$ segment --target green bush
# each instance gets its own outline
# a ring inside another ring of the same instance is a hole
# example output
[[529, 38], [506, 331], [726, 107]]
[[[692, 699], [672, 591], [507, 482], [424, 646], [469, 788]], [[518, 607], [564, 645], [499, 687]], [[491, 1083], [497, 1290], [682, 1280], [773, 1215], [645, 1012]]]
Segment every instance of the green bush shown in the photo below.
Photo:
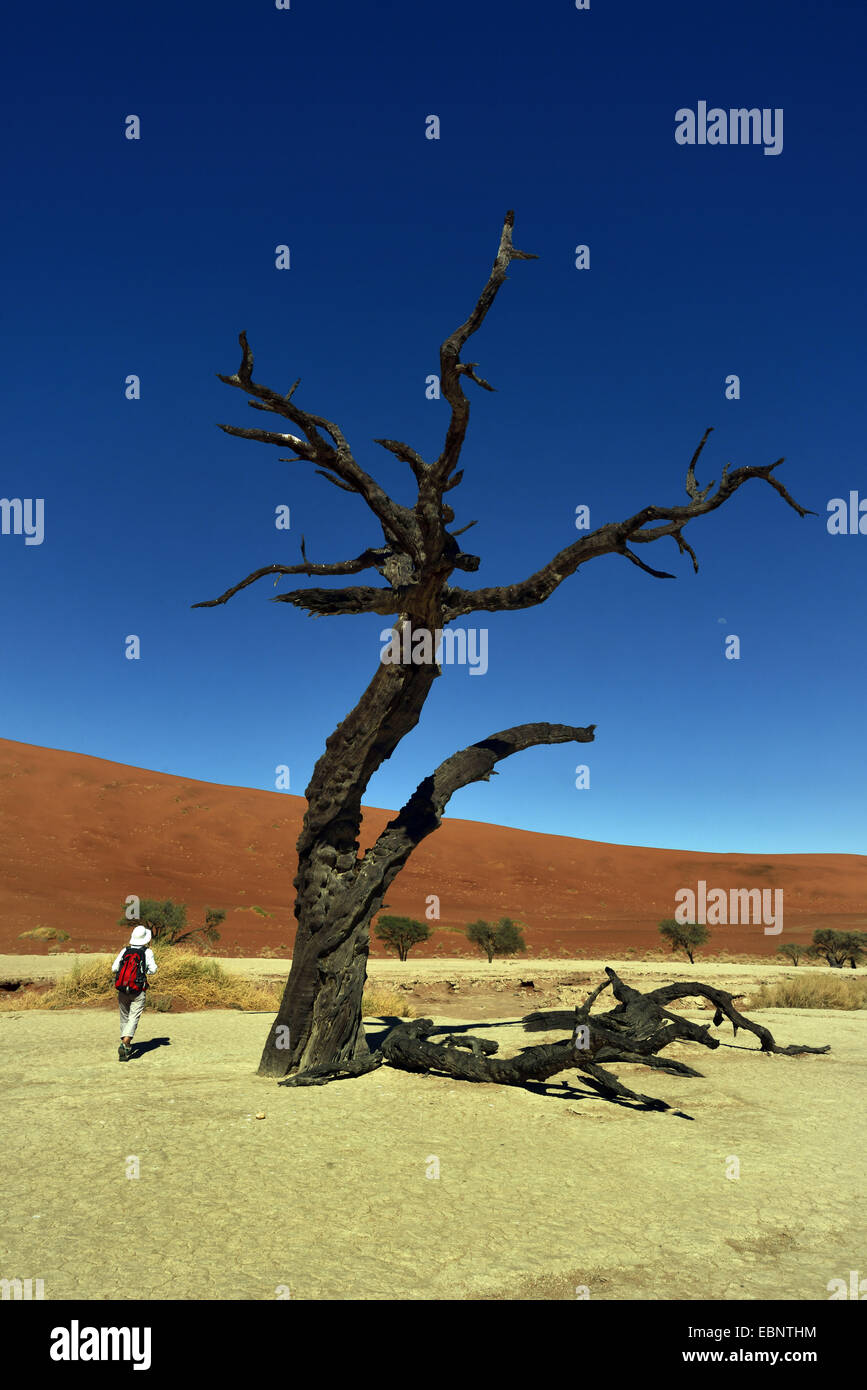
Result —
[[520, 926], [508, 918], [502, 918], [495, 925], [481, 920], [468, 925], [466, 932], [467, 939], [487, 956], [489, 963], [493, 961], [494, 955], [510, 956], [527, 949]]
[[679, 949], [684, 951], [687, 955], [691, 964], [694, 963], [694, 954], [697, 948], [705, 944], [709, 938], [710, 934], [706, 925], [691, 923], [679, 923], [674, 919], [667, 919], [659, 923], [659, 933], [670, 945], [672, 952]]
[[[185, 904], [174, 904], [171, 900], [161, 901], [149, 899], [140, 899], [137, 923], [152, 931], [153, 945], [177, 946], [182, 943], [193, 944], [197, 938], [212, 945], [220, 938], [217, 928], [225, 919], [225, 911], [206, 908], [204, 924], [198, 927], [187, 928], [187, 910]], [[136, 924], [124, 913], [117, 924], [129, 928]]]
[[824, 958], [830, 966], [841, 967], [848, 962], [853, 969], [867, 957], [867, 933], [856, 931], [845, 932], [828, 929], [818, 929], [814, 932], [813, 941], [807, 949], [807, 955], [814, 959]]
[[63, 941], [70, 939], [70, 934], [61, 930], [41, 925], [33, 929], [23, 932], [19, 934], [19, 939], [30, 939], [42, 941], [54, 940]]
[[432, 931], [426, 924], [404, 916], [384, 916], [379, 919], [375, 927], [375, 936], [384, 943], [387, 949], [394, 951], [398, 954], [401, 961], [406, 961], [409, 951], [416, 945], [431, 938]]
[[785, 943], [777, 946], [777, 953], [783, 955], [792, 962], [795, 966], [799, 965], [801, 957], [805, 955], [807, 951], [807, 947], [799, 943]]

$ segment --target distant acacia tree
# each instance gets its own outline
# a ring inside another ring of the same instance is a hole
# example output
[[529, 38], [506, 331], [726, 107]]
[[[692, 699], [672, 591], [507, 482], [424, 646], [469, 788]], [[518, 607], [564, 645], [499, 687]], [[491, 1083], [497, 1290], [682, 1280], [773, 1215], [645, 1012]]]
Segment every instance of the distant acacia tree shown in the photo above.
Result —
[[[370, 1054], [362, 1024], [362, 1001], [372, 921], [392, 883], [418, 845], [438, 828], [452, 795], [468, 785], [490, 779], [502, 761], [530, 747], [593, 741], [595, 728], [544, 722], [522, 724], [493, 733], [452, 754], [426, 775], [364, 854], [360, 852], [362, 801], [372, 777], [416, 726], [440, 672], [440, 643], [453, 651], [457, 635], [449, 626], [472, 613], [512, 613], [542, 604], [585, 564], [606, 555], [617, 556], [659, 580], [675, 577], [642, 560], [643, 545], [670, 538], [698, 570], [697, 556], [683, 533], [689, 523], [720, 508], [749, 480], [763, 481], [802, 517], [807, 514], [773, 475], [782, 458], [763, 466], [724, 466], [719, 483], [699, 484], [695, 471], [711, 429], [706, 430], [685, 472], [686, 501], [650, 504], [580, 535], [530, 573], [522, 572], [505, 584], [467, 587], [461, 576], [478, 571], [481, 557], [462, 551], [458, 539], [475, 521], [450, 529], [457, 518], [447, 497], [462, 481], [461, 457], [470, 419], [469, 383], [490, 392], [494, 389], [461, 354], [470, 338], [481, 328], [513, 262], [537, 258], [513, 246], [514, 212], [507, 212], [490, 274], [468, 316], [440, 343], [439, 391], [447, 414], [440, 454], [427, 460], [410, 444], [387, 437], [374, 441], [409, 472], [417, 487], [409, 505], [396, 499], [360, 463], [338, 423], [300, 407], [295, 400], [298, 380], [284, 393], [254, 380], [254, 355], [243, 332], [238, 371], [219, 379], [248, 398], [248, 405], [271, 416], [271, 429], [221, 423], [227, 434], [281, 449], [286, 461], [307, 463], [336, 488], [363, 503], [381, 528], [381, 537], [354, 557], [325, 562], [309, 561], [303, 537], [299, 564], [269, 563], [195, 608], [219, 606], [266, 576], [349, 577], [371, 570], [384, 581], [291, 589], [271, 597], [315, 616], [381, 615], [390, 621], [392, 637], [387, 661], [377, 651], [368, 687], [326, 742], [306, 790], [307, 808], [297, 847], [295, 915], [298, 923], [287, 987], [264, 1048], [258, 1072], [304, 1086], [362, 1074], [381, 1064], [382, 1054]], [[530, 415], [528, 473], [545, 470], [545, 458], [533, 456], [540, 421]], [[551, 372], [552, 366], [530, 347], [524, 388], [532, 395], [531, 371]], [[422, 283], [439, 248], [423, 244], [417, 273]], [[503, 482], [495, 471], [481, 483], [494, 492]], [[370, 352], [381, 363], [384, 353], [371, 341]], [[516, 451], [526, 451], [526, 441], [515, 441]], [[574, 446], [570, 431], [563, 447]]]
[[659, 931], [662, 937], [670, 943], [672, 952], [678, 949], [684, 950], [689, 959], [690, 963], [694, 963], [694, 952], [709, 939], [710, 934], [706, 925], [690, 923], [681, 924], [674, 919], [666, 919], [659, 924]]
[[847, 961], [854, 970], [867, 956], [867, 934], [858, 931], [847, 932], [830, 929], [816, 929], [814, 933], [812, 944], [807, 948], [807, 955], [814, 959], [823, 958], [833, 967], [841, 968]]
[[493, 961], [494, 951], [494, 925], [480, 919], [467, 926], [465, 935], [470, 943], [476, 946], [487, 955], [489, 963]]
[[480, 919], [469, 925], [466, 931], [467, 939], [485, 953], [490, 964], [495, 955], [508, 956], [527, 951], [521, 928], [509, 918], [502, 918], [494, 925]]
[[379, 919], [375, 927], [375, 934], [388, 948], [397, 952], [401, 961], [406, 961], [410, 950], [416, 945], [429, 939], [432, 934], [431, 928], [425, 923], [403, 916], [384, 916]]
[[796, 966], [798, 966], [801, 958], [807, 954], [807, 948], [804, 944], [792, 942], [778, 945], [777, 949], [777, 953], [787, 957]]
[[856, 931], [844, 932], [844, 942], [845, 958], [853, 969], [862, 964], [867, 956], [867, 933]]
[[[224, 921], [226, 914], [224, 910], [205, 909], [205, 921], [201, 926], [188, 928], [186, 904], [175, 904], [170, 900], [161, 901], [149, 899], [140, 899], [138, 923], [151, 930], [154, 944], [174, 946], [184, 942], [191, 944], [204, 940], [213, 945], [221, 937], [217, 927]], [[127, 916], [123, 915], [117, 924], [128, 928], [133, 924]]]

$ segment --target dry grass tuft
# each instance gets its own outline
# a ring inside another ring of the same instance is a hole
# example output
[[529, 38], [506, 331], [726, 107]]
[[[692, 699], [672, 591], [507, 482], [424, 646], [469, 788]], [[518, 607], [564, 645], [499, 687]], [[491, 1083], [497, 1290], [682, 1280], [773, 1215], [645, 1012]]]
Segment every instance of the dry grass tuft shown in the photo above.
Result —
[[759, 1008], [834, 1009], [850, 1010], [867, 1008], [867, 978], [858, 976], [849, 977], [811, 974], [783, 980], [771, 984], [763, 983], [757, 991], [751, 994], [747, 1006], [748, 1010]]
[[363, 996], [363, 1013], [365, 1017], [387, 1018], [392, 1017], [411, 1018], [415, 1016], [414, 1011], [408, 1004], [405, 993], [368, 983]]
[[[252, 983], [240, 977], [228, 976], [217, 961], [204, 959], [192, 952], [174, 948], [162, 948], [155, 952], [158, 970], [151, 986], [154, 999], [160, 998], [159, 1011], [166, 1011], [162, 1001], [168, 997], [190, 1009], [204, 1009], [216, 1007], [256, 1010], [277, 1009], [280, 994], [276, 989]], [[68, 974], [61, 976], [50, 990], [44, 992], [18, 991], [9, 993], [6, 999], [0, 1000], [0, 1009], [13, 1010], [81, 1008], [104, 1003], [114, 997], [110, 957], [100, 957], [85, 965], [76, 960]]]
[[[157, 974], [152, 978], [150, 1003], [159, 1012], [168, 1012], [174, 1003], [182, 1004], [186, 1010], [203, 1010], [211, 1008], [232, 1008], [247, 1011], [276, 1012], [283, 992], [283, 984], [250, 981], [227, 973], [219, 962], [180, 948], [156, 948]], [[48, 991], [17, 990], [0, 993], [0, 1009], [8, 1011], [72, 1009], [104, 1004], [114, 998], [110, 957], [101, 957], [85, 965], [76, 960], [68, 974], [62, 975]], [[364, 991], [363, 1012], [368, 1017], [394, 1016], [411, 1017], [404, 995], [397, 991], [374, 987]]]

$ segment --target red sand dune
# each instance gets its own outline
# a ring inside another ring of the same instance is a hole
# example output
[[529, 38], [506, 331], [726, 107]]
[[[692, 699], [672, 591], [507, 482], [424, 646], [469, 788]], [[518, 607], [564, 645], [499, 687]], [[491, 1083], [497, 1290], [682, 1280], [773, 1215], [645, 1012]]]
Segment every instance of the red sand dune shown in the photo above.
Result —
[[[0, 827], [4, 851], [0, 893], [0, 953], [46, 951], [49, 945], [20, 940], [20, 933], [43, 924], [70, 932], [69, 947], [115, 948], [122, 934], [116, 923], [128, 894], [186, 902], [191, 923], [200, 921], [205, 905], [227, 910], [219, 953], [253, 953], [265, 946], [289, 952], [294, 938], [293, 889], [295, 846], [304, 810], [303, 798], [284, 793], [229, 787], [153, 772], [74, 753], [0, 740]], [[614, 845], [448, 819], [416, 853], [387, 896], [389, 910], [423, 919], [427, 895], [439, 895], [441, 920], [430, 924], [436, 933], [416, 954], [470, 952], [462, 930], [470, 920], [508, 915], [524, 923], [529, 952], [621, 954], [626, 947], [660, 946], [657, 922], [674, 914], [676, 890], [705, 880], [710, 888], [784, 888], [784, 935], [766, 935], [759, 925], [717, 927], [707, 948], [772, 955], [780, 941], [808, 940], [815, 926], [867, 927], [867, 856], [821, 854], [787, 855], [706, 854]], [[371, 842], [392, 813], [366, 809], [361, 847]]]

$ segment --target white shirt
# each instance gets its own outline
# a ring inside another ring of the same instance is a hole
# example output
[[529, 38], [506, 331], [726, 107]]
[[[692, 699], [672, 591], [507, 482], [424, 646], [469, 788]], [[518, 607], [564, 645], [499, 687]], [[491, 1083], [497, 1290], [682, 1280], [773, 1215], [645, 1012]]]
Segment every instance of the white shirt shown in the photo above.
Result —
[[[145, 951], [145, 961], [147, 974], [151, 975], [157, 972], [157, 967], [153, 953], [149, 946]], [[113, 974], [117, 971], [124, 953], [128, 947], [124, 947], [118, 954], [111, 968]], [[141, 949], [139, 948], [130, 948], [133, 949]]]

